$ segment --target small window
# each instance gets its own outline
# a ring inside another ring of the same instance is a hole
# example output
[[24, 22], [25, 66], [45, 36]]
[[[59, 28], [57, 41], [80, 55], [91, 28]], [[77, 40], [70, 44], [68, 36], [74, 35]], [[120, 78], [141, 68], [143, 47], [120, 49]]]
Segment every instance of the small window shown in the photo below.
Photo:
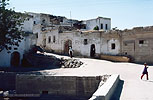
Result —
[[42, 94], [48, 94], [48, 91], [42, 91]]
[[14, 50], [17, 50], [17, 48], [14, 48]]
[[38, 33], [36, 33], [36, 38], [38, 38]]
[[9, 50], [13, 49], [11, 48], [13, 47], [8, 47]]
[[144, 44], [144, 40], [139, 40], [139, 44]]
[[84, 45], [87, 45], [88, 43], [87, 39], [84, 39]]
[[54, 35], [53, 37], [53, 41], [55, 44], [56, 39]]
[[51, 36], [49, 36], [48, 39], [48, 43], [51, 43]]
[[115, 43], [112, 43], [111, 46], [112, 49], [115, 49]]
[[124, 43], [124, 46], [127, 46], [127, 43]]
[[103, 24], [101, 24], [101, 29], [103, 29]]
[[108, 28], [108, 25], [106, 23], [105, 27], [107, 31]]
[[33, 22], [35, 26], [36, 22], [36, 21]]
[[42, 23], [45, 23], [45, 19], [44, 20], [43, 18]]

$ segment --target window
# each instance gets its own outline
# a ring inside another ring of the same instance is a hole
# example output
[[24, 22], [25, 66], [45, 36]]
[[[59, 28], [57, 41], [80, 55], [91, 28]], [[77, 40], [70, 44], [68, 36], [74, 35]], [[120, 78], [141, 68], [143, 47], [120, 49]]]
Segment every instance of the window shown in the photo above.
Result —
[[144, 40], [139, 40], [139, 44], [144, 44]]
[[33, 22], [35, 26], [36, 22], [36, 21]]
[[127, 43], [124, 43], [124, 46], [127, 46]]
[[11, 48], [13, 47], [8, 47], [9, 50], [13, 49]]
[[112, 49], [115, 49], [115, 43], [112, 43], [111, 46]]
[[105, 27], [106, 31], [108, 29], [108, 25], [106, 23]]
[[17, 48], [14, 48], [14, 50], [17, 50]]
[[43, 18], [42, 23], [45, 23], [45, 19], [44, 20]]
[[38, 38], [38, 33], [36, 33], [36, 38]]
[[42, 91], [42, 94], [48, 94], [48, 91]]
[[55, 44], [56, 39], [54, 35], [53, 37], [53, 41]]
[[84, 45], [87, 45], [88, 43], [87, 39], [84, 39]]
[[48, 39], [48, 43], [51, 43], [51, 36], [49, 36]]
[[101, 29], [103, 29], [103, 24], [101, 24]]

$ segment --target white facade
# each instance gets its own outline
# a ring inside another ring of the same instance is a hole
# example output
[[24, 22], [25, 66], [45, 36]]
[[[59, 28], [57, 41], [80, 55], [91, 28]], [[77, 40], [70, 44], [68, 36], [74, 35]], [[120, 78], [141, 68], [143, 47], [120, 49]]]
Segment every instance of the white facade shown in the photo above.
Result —
[[[31, 47], [31, 46], [36, 44], [40, 46], [49, 51], [52, 51], [57, 53], [66, 54], [68, 47], [68, 46], [72, 46], [72, 48], [74, 51], [74, 55], [92, 56], [91, 55], [91, 51], [95, 53], [96, 54], [106, 53], [107, 54], [112, 54], [114, 55], [119, 53], [119, 44], [117, 39], [109, 40], [105, 43], [105, 38], [104, 40], [101, 36], [102, 33], [98, 32], [88, 32], [74, 31], [70, 31], [71, 29], [66, 31], [65, 29], [74, 27], [73, 26], [73, 24], [77, 23], [79, 21], [65, 18], [66, 17], [55, 16], [47, 14], [27, 13], [31, 16], [29, 20], [24, 22], [23, 26], [22, 26], [27, 35], [24, 38], [20, 44], [19, 47], [11, 46], [12, 50], [10, 50], [10, 53], [6, 53], [9, 51], [5, 50], [4, 49], [1, 53], [0, 51], [0, 57], [1, 61], [0, 62], [0, 66], [11, 66], [12, 53], [17, 52], [19, 53], [20, 57], [20, 64], [24, 53], [29, 51]], [[109, 18], [97, 17], [99, 18], [85, 21], [81, 22], [85, 24], [86, 24], [86, 30], [93, 30], [94, 27], [97, 26], [105, 31], [111, 29], [111, 19]], [[115, 49], [110, 49], [112, 44], [113, 43], [117, 44], [116, 45]], [[63, 33], [58, 32], [60, 31], [59, 27], [61, 27], [66, 28], [61, 32]], [[103, 28], [102, 26], [103, 23]]]
[[[38, 14], [34, 15], [33, 20], [37, 19], [37, 23], [36, 21], [33, 28], [33, 33], [37, 33], [38, 35], [37, 45], [42, 47], [48, 51], [56, 52], [57, 53], [66, 54], [66, 42], [70, 41], [71, 43], [72, 49], [74, 50], [74, 54], [78, 55], [89, 56], [87, 57], [91, 56], [91, 45], [94, 45], [95, 53], [99, 54], [103, 53], [106, 54], [110, 54], [114, 55], [119, 53], [119, 49], [121, 49], [117, 46], [119, 46], [118, 40], [112, 41], [114, 40], [108, 40], [105, 44], [105, 40], [101, 37], [102, 32], [101, 34], [99, 31], [95, 32], [87, 32], [63, 30], [61, 34], [59, 31], [60, 30], [59, 27], [62, 26], [67, 26], [71, 27], [72, 25], [70, 24], [73, 24], [77, 22], [77, 20], [71, 20], [64, 17], [60, 17], [58, 18], [62, 18], [62, 21], [58, 24], [52, 24], [57, 22], [51, 22], [56, 20], [51, 19], [54, 18], [57, 20], [58, 17], [54, 16], [51, 15], [51, 18], [49, 15], [45, 14], [41, 14], [37, 15]], [[112, 29], [111, 28], [111, 19], [109, 18], [97, 17], [99, 18], [95, 19], [84, 21], [81, 23], [86, 24], [86, 29], [89, 30], [93, 30], [94, 27], [97, 26], [101, 29], [101, 24], [103, 24], [103, 31]], [[111, 43], [115, 43], [115, 49], [110, 49]], [[45, 24], [43, 24], [42, 20], [45, 20]], [[87, 44], [84, 44], [85, 39], [87, 42]], [[107, 30], [106, 28], [106, 23], [107, 24]]]
[[[49, 30], [46, 32], [42, 32], [38, 37], [38, 41], [42, 41], [36, 44], [40, 46], [44, 45], [43, 44], [43, 39], [47, 40], [46, 41], [45, 47], [44, 49], [48, 50], [46, 51], [51, 51], [62, 54], [66, 54], [65, 50], [67, 47], [66, 48], [66, 43], [67, 41], [71, 41], [71, 45], [70, 45], [74, 51], [74, 55], [79, 56], [83, 56], [90, 57], [91, 55], [91, 49], [93, 44], [95, 47], [95, 54], [101, 54], [118, 55], [120, 52], [120, 43], [118, 38], [110, 38], [107, 36], [105, 36], [109, 38], [102, 37], [101, 35], [105, 35], [105, 32], [98, 32], [100, 31], [92, 32], [87, 32], [73, 31], [69, 31], [61, 33], [58, 32], [58, 29], [53, 29], [55, 30]], [[55, 36], [55, 40], [54, 42], [54, 38]], [[86, 39], [86, 44], [85, 42]], [[115, 47], [112, 47], [113, 46]]]
[[9, 67], [11, 66], [11, 62], [13, 53], [17, 53], [19, 56], [19, 60], [20, 58], [19, 62], [19, 66], [20, 66], [22, 58], [23, 58], [23, 54], [27, 52], [31, 49], [31, 46], [36, 45], [36, 35], [33, 34], [33, 29], [34, 23], [32, 22], [34, 22], [33, 18], [29, 18], [31, 19], [25, 21], [22, 26], [23, 27], [23, 31], [24, 31], [26, 32], [24, 36], [23, 37], [24, 39], [20, 42], [19, 43], [19, 47], [15, 46], [9, 46], [11, 50], [9, 50], [9, 51], [5, 49], [0, 52], [0, 67]]
[[104, 31], [109, 30], [111, 30], [111, 19], [109, 18], [97, 17], [99, 18], [88, 20], [86, 20], [86, 30], [93, 30], [94, 28], [94, 27], [98, 26], [99, 28], [99, 30], [106, 30]]
[[15, 46], [9, 46], [11, 47], [11, 51], [10, 49], [8, 54], [8, 50], [5, 49], [0, 52], [0, 67], [10, 67], [11, 65], [11, 61], [12, 55], [14, 52], [18, 52], [20, 57], [20, 62], [19, 62], [21, 65], [21, 61], [23, 57], [23, 54], [29, 51], [32, 45], [36, 44], [36, 42], [34, 38], [36, 38], [31, 35], [29, 36], [24, 37], [24, 39], [19, 43], [19, 47]]

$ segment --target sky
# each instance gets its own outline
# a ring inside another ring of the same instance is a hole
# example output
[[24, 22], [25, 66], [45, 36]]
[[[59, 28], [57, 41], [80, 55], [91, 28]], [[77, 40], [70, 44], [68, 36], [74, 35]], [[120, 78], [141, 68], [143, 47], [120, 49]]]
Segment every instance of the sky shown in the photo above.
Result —
[[[153, 0], [10, 0], [10, 8], [11, 8], [15, 7], [15, 11], [22, 12], [27, 11], [25, 12], [30, 12], [43, 13], [52, 14], [58, 16], [66, 16], [64, 17], [80, 20], [84, 20], [91, 19], [99, 17], [98, 16], [111, 18], [111, 26], [112, 28], [117, 27], [117, 28], [122, 30], [125, 29], [132, 29], [133, 27], [152, 26], [153, 26]], [[71, 13], [71, 18], [70, 15], [70, 11]]]

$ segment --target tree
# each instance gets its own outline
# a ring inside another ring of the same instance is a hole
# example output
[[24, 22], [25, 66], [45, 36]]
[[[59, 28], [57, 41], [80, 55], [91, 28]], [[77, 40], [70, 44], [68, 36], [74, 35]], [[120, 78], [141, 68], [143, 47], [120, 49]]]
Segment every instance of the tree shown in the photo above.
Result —
[[7, 5], [9, 5], [8, 1], [10, 0], [0, 0], [0, 51], [1, 51], [5, 48], [7, 49], [5, 50], [10, 50], [10, 48], [9, 47], [13, 45], [19, 46], [19, 42], [22, 42], [20, 41], [24, 38], [22, 38], [22, 33], [23, 35], [24, 31], [22, 31], [22, 25], [24, 21], [26, 18], [24, 14], [15, 12], [14, 9], [9, 9], [8, 10]]
[[93, 30], [99, 30], [99, 27], [97, 26], [95, 26]]

